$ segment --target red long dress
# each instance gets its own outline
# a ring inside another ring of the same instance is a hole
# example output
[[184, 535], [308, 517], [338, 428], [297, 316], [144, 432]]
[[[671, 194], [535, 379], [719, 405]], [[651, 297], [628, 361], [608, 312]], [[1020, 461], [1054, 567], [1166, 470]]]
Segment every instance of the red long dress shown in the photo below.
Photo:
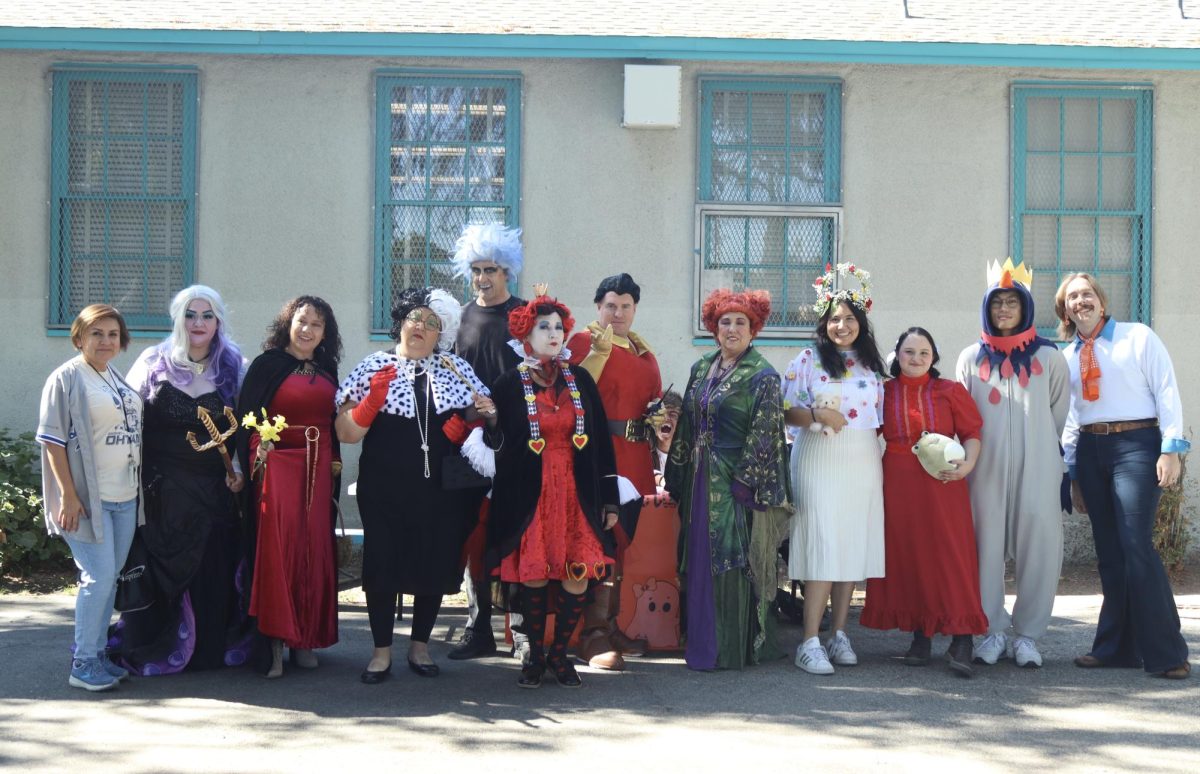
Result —
[[537, 391], [535, 402], [541, 437], [547, 442], [542, 454], [542, 479], [541, 492], [533, 517], [521, 538], [519, 547], [500, 561], [501, 580], [508, 582], [522, 582], [530, 580], [577, 578], [600, 579], [604, 577], [605, 567], [610, 562], [579, 504], [574, 473], [574, 449], [571, 438], [575, 430], [574, 407], [568, 390], [547, 388]]
[[[281, 384], [267, 407], [268, 416], [283, 415], [289, 425], [269, 455], [265, 469], [258, 483], [258, 532], [250, 608], [263, 635], [284, 640], [289, 647], [301, 649], [327, 648], [338, 641], [336, 599], [337, 575], [331, 506], [332, 490], [332, 427], [331, 414], [336, 386], [326, 378], [309, 374], [291, 374]], [[250, 459], [257, 453], [258, 434], [251, 439]]]
[[949, 634], [985, 634], [989, 625], [981, 606], [976, 545], [967, 481], [963, 480], [944, 483], [925, 472], [912, 449], [924, 430], [958, 438], [961, 442], [979, 438], [982, 420], [975, 404], [961, 384], [927, 375], [916, 379], [902, 375], [885, 384], [883, 435], [888, 444], [883, 459], [884, 485], [886, 578], [868, 580], [865, 606], [859, 622], [870, 628]]

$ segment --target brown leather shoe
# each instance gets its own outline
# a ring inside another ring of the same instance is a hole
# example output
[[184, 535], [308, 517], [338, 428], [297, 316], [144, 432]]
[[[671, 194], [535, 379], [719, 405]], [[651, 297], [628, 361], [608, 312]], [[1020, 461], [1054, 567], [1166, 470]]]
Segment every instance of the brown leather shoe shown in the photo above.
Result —
[[644, 656], [649, 647], [648, 639], [643, 638], [633, 639], [618, 629], [614, 629], [609, 635], [609, 640], [614, 650], [617, 650], [622, 656], [639, 657]]
[[594, 668], [612, 671], [622, 671], [625, 667], [624, 660], [619, 652], [614, 649], [610, 643], [608, 634], [603, 631], [593, 631], [582, 636], [578, 647], [578, 656]]
[[1077, 667], [1086, 669], [1103, 668], [1109, 666], [1104, 662], [1090, 653], [1078, 656], [1074, 659], [1074, 663]]

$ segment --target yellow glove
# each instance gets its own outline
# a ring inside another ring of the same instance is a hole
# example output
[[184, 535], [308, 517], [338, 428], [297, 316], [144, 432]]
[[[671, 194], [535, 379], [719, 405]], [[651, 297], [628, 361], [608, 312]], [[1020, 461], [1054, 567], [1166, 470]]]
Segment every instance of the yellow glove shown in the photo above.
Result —
[[614, 332], [611, 324], [599, 333], [592, 332], [590, 339], [590, 351], [580, 364], [592, 376], [594, 381], [599, 382], [600, 378], [613, 347]]

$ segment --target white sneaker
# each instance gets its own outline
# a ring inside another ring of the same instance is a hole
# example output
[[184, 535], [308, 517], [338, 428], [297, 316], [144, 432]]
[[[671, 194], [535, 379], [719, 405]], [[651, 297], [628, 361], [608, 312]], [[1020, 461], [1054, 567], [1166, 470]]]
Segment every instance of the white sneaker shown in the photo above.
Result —
[[1041, 668], [1043, 660], [1034, 640], [1024, 636], [1016, 636], [1012, 645], [1013, 658], [1017, 666], [1031, 668]]
[[999, 659], [1006, 656], [1007, 638], [1004, 633], [986, 634], [974, 647], [974, 662], [995, 665]]
[[830, 661], [834, 664], [840, 666], [853, 666], [858, 664], [858, 659], [847, 636], [843, 631], [839, 630], [827, 642], [825, 647]]
[[823, 675], [834, 674], [834, 669], [825, 650], [817, 637], [812, 637], [797, 647], [795, 662], [795, 666], [811, 674]]

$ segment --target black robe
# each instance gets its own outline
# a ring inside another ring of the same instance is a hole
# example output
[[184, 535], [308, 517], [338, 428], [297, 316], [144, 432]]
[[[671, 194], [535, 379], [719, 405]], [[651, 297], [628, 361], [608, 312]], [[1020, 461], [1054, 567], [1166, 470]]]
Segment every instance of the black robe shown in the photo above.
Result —
[[[497, 407], [499, 422], [496, 430], [488, 434], [489, 443], [496, 449], [496, 466], [488, 524], [486, 566], [489, 572], [499, 567], [501, 560], [519, 547], [522, 536], [532, 520], [540, 496], [542, 483], [542, 460], [526, 443], [531, 437], [524, 393], [518, 370], [512, 369], [503, 374], [492, 388], [492, 397]], [[574, 453], [574, 476], [580, 506], [607, 556], [615, 556], [616, 547], [612, 531], [603, 529], [605, 507], [615, 509], [619, 502], [614, 451], [600, 395], [591, 377], [583, 368], [571, 368], [578, 386], [584, 411], [584, 429], [590, 440], [584, 448]], [[561, 373], [557, 385], [558, 389], [567, 389]], [[535, 383], [535, 392], [541, 388]]]

